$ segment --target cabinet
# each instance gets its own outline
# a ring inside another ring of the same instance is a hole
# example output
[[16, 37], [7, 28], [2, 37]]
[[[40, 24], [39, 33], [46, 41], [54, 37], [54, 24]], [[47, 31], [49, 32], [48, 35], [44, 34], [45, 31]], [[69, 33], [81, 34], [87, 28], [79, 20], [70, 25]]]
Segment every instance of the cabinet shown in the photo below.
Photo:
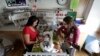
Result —
[[26, 24], [26, 22], [29, 16], [30, 18], [31, 14], [31, 10], [26, 8], [22, 8], [24, 9], [4, 9], [4, 12], [5, 14], [8, 18], [7, 19], [12, 22], [13, 22], [15, 26], [20, 27], [22, 25]]

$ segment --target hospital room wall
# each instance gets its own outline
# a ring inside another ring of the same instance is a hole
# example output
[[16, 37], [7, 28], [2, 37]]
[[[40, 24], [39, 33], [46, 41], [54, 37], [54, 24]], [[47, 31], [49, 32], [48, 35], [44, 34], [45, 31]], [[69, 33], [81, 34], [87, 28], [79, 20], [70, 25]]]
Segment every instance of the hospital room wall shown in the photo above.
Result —
[[89, 34], [94, 34], [94, 33], [100, 24], [100, 2], [99, 4], [100, 0], [94, 0], [92, 7], [89, 14], [87, 18], [86, 25], [87, 30]]

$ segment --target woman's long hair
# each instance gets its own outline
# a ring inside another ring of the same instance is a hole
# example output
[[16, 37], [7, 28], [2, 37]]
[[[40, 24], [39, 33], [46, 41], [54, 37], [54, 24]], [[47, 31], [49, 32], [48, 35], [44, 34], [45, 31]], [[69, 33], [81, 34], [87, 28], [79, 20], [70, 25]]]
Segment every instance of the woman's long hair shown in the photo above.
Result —
[[28, 22], [27, 20], [26, 26], [32, 26], [35, 21], [38, 20], [38, 22], [36, 26], [35, 26], [36, 28], [39, 22], [39, 18], [35, 16], [31, 16], [30, 18], [29, 16]]

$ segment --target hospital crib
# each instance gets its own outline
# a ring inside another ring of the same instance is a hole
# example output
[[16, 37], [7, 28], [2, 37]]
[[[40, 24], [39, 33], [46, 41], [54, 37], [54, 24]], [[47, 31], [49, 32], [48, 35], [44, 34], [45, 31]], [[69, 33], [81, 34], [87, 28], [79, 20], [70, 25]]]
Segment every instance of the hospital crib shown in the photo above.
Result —
[[65, 53], [34, 53], [27, 52], [27, 53], [23, 55], [25, 56], [69, 56]]

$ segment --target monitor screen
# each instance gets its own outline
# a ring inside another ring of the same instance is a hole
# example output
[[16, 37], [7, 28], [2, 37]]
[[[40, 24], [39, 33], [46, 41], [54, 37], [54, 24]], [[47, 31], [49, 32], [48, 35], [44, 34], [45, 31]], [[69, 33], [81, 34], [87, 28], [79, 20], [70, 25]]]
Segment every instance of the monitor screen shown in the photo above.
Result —
[[7, 5], [8, 7], [17, 6], [25, 6], [26, 4], [26, 0], [6, 0]]

